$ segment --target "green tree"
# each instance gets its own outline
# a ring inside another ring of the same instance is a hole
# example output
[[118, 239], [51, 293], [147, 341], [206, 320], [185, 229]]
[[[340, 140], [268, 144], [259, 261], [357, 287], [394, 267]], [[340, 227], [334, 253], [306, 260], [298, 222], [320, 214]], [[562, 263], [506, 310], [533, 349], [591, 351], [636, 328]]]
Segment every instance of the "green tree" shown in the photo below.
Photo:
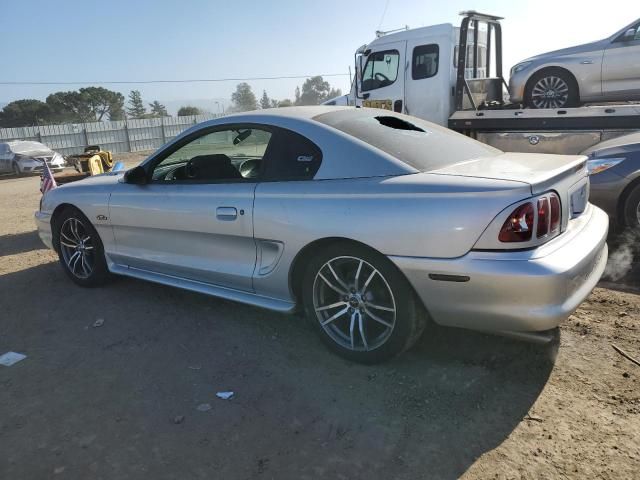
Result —
[[196, 107], [190, 106], [183, 106], [178, 110], [177, 115], [180, 116], [187, 116], [200, 115], [201, 113], [200, 109]]
[[0, 126], [5, 127], [18, 127], [39, 125], [49, 123], [51, 119], [51, 111], [48, 105], [40, 100], [30, 99], [22, 99], [7, 104], [0, 113]]
[[270, 98], [268, 96], [266, 90], [263, 90], [263, 93], [260, 102], [260, 108], [265, 109], [271, 108], [272, 106], [272, 102]]
[[279, 107], [290, 107], [294, 105], [294, 101], [293, 103], [290, 99], [285, 99], [280, 101], [279, 101], [277, 105]]
[[152, 103], [149, 104], [151, 111], [152, 116], [159, 117], [163, 117], [168, 116], [168, 114], [165, 106], [160, 103], [160, 102], [156, 100]]
[[333, 97], [341, 95], [341, 89], [332, 89], [329, 83], [322, 78], [322, 76], [315, 76], [309, 78], [303, 83], [301, 92], [296, 88], [296, 105], [317, 105]]
[[127, 108], [127, 113], [130, 117], [135, 118], [140, 118], [145, 116], [146, 112], [140, 91], [138, 90], [132, 90], [129, 95], [128, 101], [129, 105]]
[[69, 91], [65, 92], [61, 91], [49, 95], [46, 99], [46, 103], [50, 108], [52, 116], [52, 120], [58, 123], [77, 122], [88, 122], [94, 120], [91, 115], [91, 111], [88, 105], [84, 100], [79, 91]]
[[243, 111], [256, 110], [258, 106], [256, 98], [249, 84], [242, 82], [237, 85], [236, 90], [231, 96], [231, 99], [234, 105], [234, 110], [239, 111]]
[[121, 93], [109, 90], [102, 87], [87, 87], [82, 88], [77, 91], [58, 92], [51, 94], [47, 97], [46, 102], [52, 113], [52, 120], [60, 123], [65, 122], [88, 122], [105, 120], [106, 119], [115, 120], [123, 118], [124, 97]]
[[300, 88], [299, 86], [296, 86], [295, 93], [295, 98], [294, 103], [295, 105], [299, 105], [300, 103], [300, 99], [301, 95]]
[[85, 108], [90, 112], [91, 120], [95, 120], [100, 121], [108, 119], [112, 119], [114, 111], [117, 117], [124, 105], [124, 97], [121, 93], [112, 91], [101, 87], [86, 87], [79, 90], [81, 102], [85, 104]]

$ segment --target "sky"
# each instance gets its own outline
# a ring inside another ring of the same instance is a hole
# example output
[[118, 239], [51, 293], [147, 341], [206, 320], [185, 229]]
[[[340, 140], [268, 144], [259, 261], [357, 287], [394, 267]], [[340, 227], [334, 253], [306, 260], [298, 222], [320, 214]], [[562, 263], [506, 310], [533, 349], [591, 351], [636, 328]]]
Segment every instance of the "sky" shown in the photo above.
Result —
[[[100, 81], [169, 80], [339, 74], [325, 79], [344, 92], [349, 89], [349, 71], [356, 48], [375, 39], [375, 31], [447, 23], [459, 25], [459, 11], [472, 9], [505, 17], [503, 24], [504, 62], [506, 70], [518, 61], [535, 54], [608, 37], [640, 16], [640, 2], [632, 0], [609, 0], [605, 3], [569, 0], [542, 0], [528, 1], [506, 0], [326, 0], [321, 2], [304, 0], [237, 1], [197, 0], [54, 0], [0, 0], [0, 82], [88, 82], [100, 86]], [[210, 112], [220, 108], [214, 100], [228, 101], [238, 80], [214, 83], [142, 84], [102, 85], [127, 95], [131, 89], [139, 89], [147, 102], [158, 100], [168, 104], [170, 112], [190, 100], [210, 101]], [[45, 99], [48, 94], [61, 90], [73, 90], [87, 85], [0, 85], [0, 103], [25, 98]], [[257, 97], [265, 90], [272, 99], [293, 98], [295, 87], [305, 79], [249, 80]]]

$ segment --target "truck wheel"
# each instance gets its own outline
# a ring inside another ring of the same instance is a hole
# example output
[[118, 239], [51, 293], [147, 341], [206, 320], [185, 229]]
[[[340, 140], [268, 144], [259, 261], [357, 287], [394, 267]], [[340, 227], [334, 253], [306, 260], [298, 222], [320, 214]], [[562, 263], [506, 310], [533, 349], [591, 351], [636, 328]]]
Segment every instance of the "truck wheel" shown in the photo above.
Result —
[[388, 258], [364, 247], [347, 242], [340, 242], [323, 249], [312, 259], [307, 267], [302, 286], [303, 301], [307, 316], [326, 345], [337, 354], [349, 360], [367, 364], [377, 363], [393, 357], [410, 348], [418, 339], [424, 330], [427, 320], [426, 311], [405, 277]]
[[637, 185], [629, 194], [626, 199], [624, 205], [624, 221], [626, 225], [632, 228], [640, 231], [640, 185]]
[[551, 109], [579, 107], [579, 93], [577, 83], [573, 77], [565, 71], [558, 69], [547, 69], [537, 73], [529, 80], [525, 93], [525, 105], [531, 108], [540, 109], [553, 108]]

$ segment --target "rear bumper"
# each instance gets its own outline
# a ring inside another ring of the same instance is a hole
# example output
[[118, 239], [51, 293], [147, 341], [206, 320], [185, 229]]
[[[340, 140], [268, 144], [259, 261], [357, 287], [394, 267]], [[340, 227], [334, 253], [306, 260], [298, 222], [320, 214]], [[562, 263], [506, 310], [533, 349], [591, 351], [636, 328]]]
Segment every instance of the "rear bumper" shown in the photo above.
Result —
[[[457, 259], [437, 259], [398, 257], [389, 257], [404, 273], [422, 300], [432, 319], [438, 324], [498, 333], [517, 332], [538, 332], [555, 328], [575, 310], [594, 288], [604, 271], [608, 253], [606, 242], [609, 221], [607, 215], [599, 208], [589, 205], [584, 214], [570, 222], [568, 229], [559, 237], [536, 249], [518, 252], [486, 252], [474, 251]], [[442, 281], [442, 279], [452, 280], [457, 276], [457, 281]], [[434, 274], [438, 280], [431, 279]]]
[[43, 243], [49, 248], [53, 249], [52, 235], [51, 222], [51, 214], [36, 211], [34, 216], [39, 236]]

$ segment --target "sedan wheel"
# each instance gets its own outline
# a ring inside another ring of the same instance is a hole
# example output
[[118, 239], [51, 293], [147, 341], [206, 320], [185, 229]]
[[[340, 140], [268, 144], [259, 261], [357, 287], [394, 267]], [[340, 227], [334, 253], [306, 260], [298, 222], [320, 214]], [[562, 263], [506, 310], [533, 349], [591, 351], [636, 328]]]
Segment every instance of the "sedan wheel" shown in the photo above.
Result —
[[315, 258], [308, 267], [303, 284], [303, 297], [308, 316], [327, 345], [343, 357], [364, 363], [373, 363], [388, 359], [409, 348], [420, 336], [426, 323], [426, 313], [404, 276], [386, 257], [359, 246], [348, 244], [339, 244], [328, 248]]
[[396, 302], [392, 291], [383, 275], [370, 264], [361, 258], [351, 257], [337, 257], [326, 262], [316, 274], [313, 287], [314, 309], [321, 326], [330, 337], [343, 348], [354, 351], [366, 351], [376, 349], [386, 341], [392, 333], [396, 319]]
[[61, 252], [67, 267], [72, 274], [81, 279], [87, 279], [92, 273], [95, 260], [94, 255], [94, 247], [92, 238], [87, 229], [78, 218], [71, 217], [66, 220], [61, 227], [59, 240]]
[[81, 212], [73, 208], [68, 208], [54, 220], [55, 236], [60, 263], [67, 274], [77, 284], [83, 286], [97, 286], [103, 284], [109, 276], [104, 255], [103, 245], [96, 230]]
[[525, 97], [525, 102], [529, 107], [539, 109], [547, 108], [554, 109], [573, 107], [578, 106], [579, 102], [578, 87], [575, 81], [570, 75], [563, 71], [555, 69], [551, 70], [542, 71], [532, 77], [526, 90]]

